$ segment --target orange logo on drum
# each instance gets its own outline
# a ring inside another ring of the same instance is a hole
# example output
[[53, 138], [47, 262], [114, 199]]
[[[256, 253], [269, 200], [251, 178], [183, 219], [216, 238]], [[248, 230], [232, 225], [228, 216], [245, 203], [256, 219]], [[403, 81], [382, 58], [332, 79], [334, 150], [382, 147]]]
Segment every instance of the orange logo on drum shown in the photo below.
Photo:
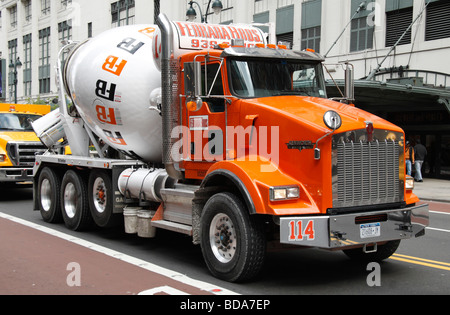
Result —
[[117, 117], [116, 112], [119, 113], [118, 109], [112, 108], [105, 108], [107, 107], [100, 105], [96, 105], [97, 118], [101, 123], [113, 125], [122, 125], [120, 117]]
[[108, 56], [105, 62], [102, 67], [102, 69], [113, 74], [120, 76], [127, 62], [126, 60], [122, 60], [118, 57], [116, 57], [112, 55]]
[[127, 144], [123, 138], [120, 132], [112, 132], [107, 130], [103, 130], [105, 134], [107, 139], [114, 144], [126, 146]]
[[155, 33], [156, 29], [152, 27], [147, 27], [149, 28], [145, 28], [141, 30], [139, 30], [139, 33], [141, 33], [147, 36], [152, 39], [153, 39], [154, 31]]

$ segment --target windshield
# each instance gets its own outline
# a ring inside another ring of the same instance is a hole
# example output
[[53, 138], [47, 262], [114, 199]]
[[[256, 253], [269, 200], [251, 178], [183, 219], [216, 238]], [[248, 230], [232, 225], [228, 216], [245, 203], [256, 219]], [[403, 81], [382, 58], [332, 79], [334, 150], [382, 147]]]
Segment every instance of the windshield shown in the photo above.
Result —
[[7, 130], [18, 131], [33, 131], [31, 123], [42, 116], [36, 115], [27, 114], [7, 113], [0, 113], [0, 130], [3, 131]]
[[232, 59], [230, 62], [230, 80], [232, 93], [238, 97], [251, 98], [284, 95], [298, 95], [320, 97], [326, 97], [322, 68], [320, 63], [308, 63], [298, 60], [291, 60], [275, 59], [271, 60], [261, 59], [250, 59], [242, 60]]

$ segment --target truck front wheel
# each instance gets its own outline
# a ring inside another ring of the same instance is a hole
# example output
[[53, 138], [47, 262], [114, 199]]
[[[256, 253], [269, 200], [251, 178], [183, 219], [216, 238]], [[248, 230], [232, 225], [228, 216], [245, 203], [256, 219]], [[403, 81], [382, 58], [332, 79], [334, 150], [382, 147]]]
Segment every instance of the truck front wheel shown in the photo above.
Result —
[[62, 214], [66, 227], [75, 231], [79, 231], [87, 228], [91, 226], [92, 221], [87, 200], [87, 187], [85, 179], [72, 170], [66, 172], [63, 178], [61, 186], [61, 204]]
[[250, 216], [242, 201], [232, 194], [228, 193], [220, 193], [211, 197], [205, 205], [201, 218], [201, 247], [204, 259], [210, 271], [216, 277], [231, 282], [240, 282], [254, 278], [261, 271], [264, 262], [266, 245], [264, 231], [262, 222], [256, 217]]

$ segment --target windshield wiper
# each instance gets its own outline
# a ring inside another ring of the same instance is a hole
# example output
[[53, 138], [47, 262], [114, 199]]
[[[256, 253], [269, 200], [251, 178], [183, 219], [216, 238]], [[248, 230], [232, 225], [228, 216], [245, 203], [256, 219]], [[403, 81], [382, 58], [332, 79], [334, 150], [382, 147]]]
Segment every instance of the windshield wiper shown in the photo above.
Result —
[[273, 95], [273, 96], [290, 95], [298, 95], [307, 96], [311, 96], [310, 94], [305, 91], [286, 90], [280, 90], [282, 91], [276, 91]]

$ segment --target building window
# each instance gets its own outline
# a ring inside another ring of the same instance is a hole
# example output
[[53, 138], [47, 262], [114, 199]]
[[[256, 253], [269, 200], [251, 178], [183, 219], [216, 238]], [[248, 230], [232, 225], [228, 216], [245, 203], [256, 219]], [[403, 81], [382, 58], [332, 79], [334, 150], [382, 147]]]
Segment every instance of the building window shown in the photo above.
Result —
[[72, 0], [61, 0], [61, 8], [66, 8], [67, 6], [72, 4]]
[[[60, 23], [58, 23], [58, 37], [61, 49], [64, 45], [63, 41], [64, 42], [66, 42], [72, 40], [72, 20], [68, 20]], [[62, 55], [62, 63], [64, 64], [65, 61], [68, 54], [66, 50]]]
[[39, 93], [41, 94], [50, 93], [50, 27], [48, 27], [39, 31]]
[[292, 49], [294, 40], [293, 39], [294, 33], [292, 32], [288, 33], [282, 34], [277, 34], [276, 38], [277, 40], [277, 44], [284, 44], [290, 49]]
[[269, 10], [268, 4], [268, 0], [255, 0], [254, 7], [254, 11], [255, 15]]
[[426, 17], [426, 21], [425, 40], [427, 41], [446, 38], [450, 37], [450, 1], [438, 1], [429, 4], [427, 8]]
[[[403, 34], [408, 28], [412, 22], [413, 14], [413, 8], [411, 7], [405, 9], [388, 12], [386, 14], [386, 47], [390, 47], [395, 45], [395, 44], [400, 38]], [[411, 42], [411, 28], [405, 35], [400, 42], [399, 45], [410, 44]]]
[[294, 29], [294, 7], [295, 6], [291, 5], [276, 9], [276, 35], [277, 43], [282, 42], [289, 43], [289, 47], [293, 47], [294, 41], [293, 43]]
[[309, 48], [315, 50], [316, 52], [320, 52], [321, 29], [321, 26], [316, 26], [318, 27], [314, 27], [306, 29], [302, 29], [302, 36], [301, 49], [303, 50]]
[[10, 20], [10, 25], [11, 29], [15, 29], [17, 26], [17, 5], [16, 5], [9, 8]]
[[[350, 52], [362, 51], [368, 49], [372, 49], [373, 47], [374, 28], [375, 26], [370, 15], [376, 7], [375, 0], [365, 0], [366, 10], [359, 10], [358, 14], [354, 15], [355, 11], [356, 13], [362, 2], [361, 0], [351, 0], [351, 15], [353, 18], [351, 22], [350, 39]], [[388, 6], [391, 3], [387, 1], [386, 5]]]
[[41, 11], [42, 15], [45, 15], [50, 14], [50, 2], [52, 1], [48, 0], [41, 0]]
[[301, 49], [303, 50], [308, 48], [320, 52], [321, 26], [322, 0], [313, 0], [311, 1], [303, 2], [302, 5], [301, 38]]
[[24, 3], [25, 18], [25, 22], [28, 23], [30, 23], [32, 19], [32, 9], [31, 0], [26, 0]]
[[6, 71], [7, 66], [6, 65], [6, 60], [2, 59], [0, 59], [0, 99], [4, 99], [5, 98], [4, 93], [4, 89], [6, 85], [6, 76], [4, 75]]
[[93, 29], [92, 22], [89, 22], [88, 25], [88, 38], [92, 38], [93, 34]]
[[[15, 39], [8, 41], [9, 60], [7, 61], [9, 65], [16, 62], [17, 56], [17, 39]], [[14, 90], [16, 76], [15, 76], [13, 68], [10, 68], [9, 76], [9, 80], [8, 80], [10, 88], [11, 93], [13, 93], [13, 88]]]
[[367, 25], [367, 17], [357, 18], [352, 20], [351, 25], [351, 37], [350, 50], [351, 52], [360, 51], [373, 48], [373, 44], [374, 26]]
[[32, 94], [32, 36], [33, 35], [29, 34], [23, 37], [24, 52], [23, 65], [23, 74], [24, 80], [23, 78], [24, 88], [24, 95], [27, 96], [31, 96]]
[[122, 1], [115, 2], [111, 4], [112, 27], [117, 27], [127, 25], [131, 25], [135, 23], [135, 0], [120, 0]]

